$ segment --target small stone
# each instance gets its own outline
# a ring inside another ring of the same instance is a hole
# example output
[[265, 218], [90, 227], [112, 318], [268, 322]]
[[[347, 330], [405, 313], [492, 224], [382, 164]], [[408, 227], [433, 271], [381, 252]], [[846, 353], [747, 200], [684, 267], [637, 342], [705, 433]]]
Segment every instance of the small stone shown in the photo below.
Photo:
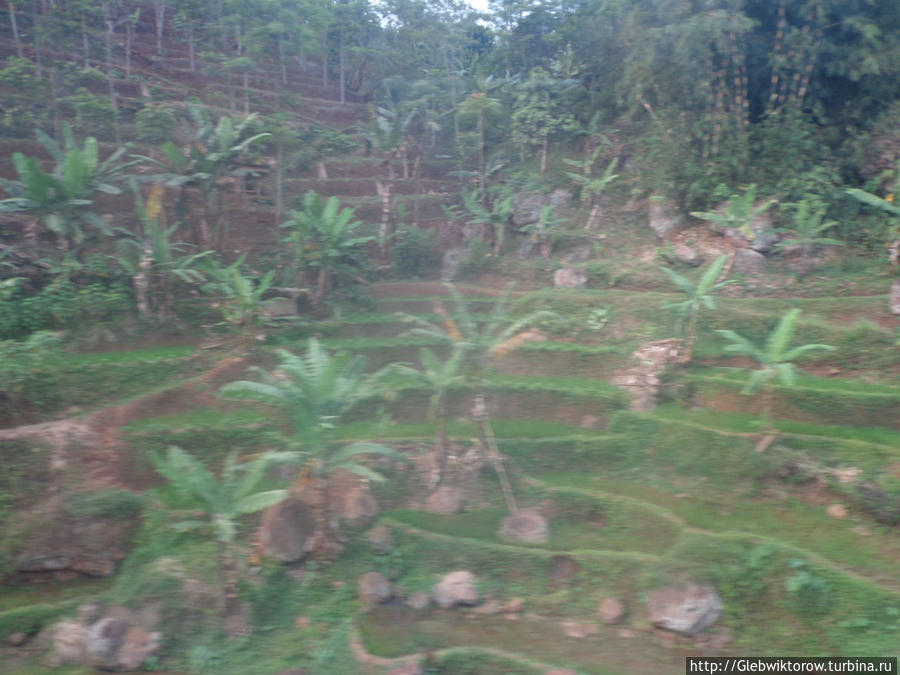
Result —
[[508, 516], [504, 518], [497, 533], [498, 538], [526, 543], [542, 544], [547, 542], [548, 536], [548, 527], [546, 519], [535, 511], [520, 511], [519, 513]]
[[427, 608], [430, 603], [430, 598], [428, 594], [422, 591], [415, 592], [407, 599], [406, 604], [413, 609], [420, 610]]
[[10, 646], [17, 647], [24, 645], [28, 639], [28, 634], [21, 632], [15, 632], [8, 635], [7, 641]]
[[579, 571], [580, 567], [576, 560], [570, 556], [564, 555], [558, 555], [552, 557], [550, 561], [550, 566], [548, 574], [550, 581], [557, 582], [566, 581], [575, 577]]
[[492, 615], [501, 613], [501, 604], [496, 600], [492, 599], [476, 607], [472, 610], [474, 613], [484, 615]]
[[826, 514], [831, 517], [837, 519], [844, 519], [848, 516], [848, 512], [845, 506], [838, 503], [829, 505], [826, 509]]
[[297, 628], [303, 629], [307, 628], [311, 626], [312, 622], [310, 618], [306, 616], [300, 616], [295, 619], [294, 624]]
[[517, 621], [520, 619], [520, 615], [516, 613], [505, 613], [503, 615], [505, 619], [513, 621]]
[[462, 509], [463, 500], [462, 491], [458, 488], [450, 486], [441, 486], [427, 498], [425, 505], [425, 510], [440, 515], [453, 515], [460, 512]]
[[444, 609], [451, 608], [461, 604], [471, 606], [478, 603], [479, 598], [475, 583], [475, 577], [470, 571], [458, 570], [444, 575], [439, 583], [433, 587], [432, 594], [435, 604]]
[[566, 636], [574, 638], [583, 638], [586, 634], [584, 627], [580, 623], [574, 622], [563, 622], [562, 627]]
[[393, 597], [393, 590], [390, 582], [381, 574], [375, 571], [371, 571], [360, 576], [357, 583], [359, 599], [366, 604], [378, 604], [386, 602]]
[[626, 609], [624, 604], [620, 599], [610, 597], [602, 600], [598, 608], [598, 612], [603, 622], [608, 625], [612, 625], [620, 623], [624, 617]]
[[555, 287], [566, 289], [582, 289], [586, 287], [588, 280], [587, 274], [582, 270], [571, 268], [560, 268], [554, 272], [553, 279]]
[[372, 548], [376, 553], [381, 554], [387, 553], [394, 545], [393, 536], [389, 527], [383, 525], [379, 525], [370, 529], [367, 533], [367, 538]]
[[634, 631], [627, 629], [620, 629], [617, 633], [618, 637], [625, 639], [630, 639], [635, 637]]
[[650, 619], [652, 624], [665, 632], [669, 631], [683, 635], [692, 636], [712, 626], [719, 618], [724, 607], [721, 598], [712, 586], [693, 583], [685, 583], [680, 585], [668, 586], [652, 590], [647, 594]]
[[524, 600], [521, 598], [516, 598], [511, 600], [501, 607], [500, 610], [503, 613], [516, 613], [521, 612], [524, 606]]
[[677, 261], [690, 266], [695, 267], [700, 265], [702, 261], [702, 258], [695, 249], [683, 244], [677, 244], [674, 249], [674, 256]]

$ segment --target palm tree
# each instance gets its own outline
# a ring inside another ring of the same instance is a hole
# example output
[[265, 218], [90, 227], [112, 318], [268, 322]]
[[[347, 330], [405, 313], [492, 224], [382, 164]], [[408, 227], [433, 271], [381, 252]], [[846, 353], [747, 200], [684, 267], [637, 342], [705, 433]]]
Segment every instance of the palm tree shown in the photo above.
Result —
[[167, 479], [172, 490], [162, 493], [163, 502], [174, 512], [187, 517], [171, 526], [181, 532], [200, 528], [208, 528], [215, 539], [218, 551], [217, 559], [222, 593], [223, 610], [226, 615], [232, 610], [238, 595], [235, 544], [239, 517], [262, 510], [286, 499], [287, 490], [281, 489], [259, 491], [259, 487], [269, 467], [275, 462], [284, 459], [277, 453], [267, 453], [251, 461], [240, 462], [235, 452], [229, 453], [225, 460], [221, 476], [217, 478], [202, 462], [178, 447], [171, 446], [164, 457], [152, 456], [151, 461], [158, 472]]
[[711, 310], [716, 310], [715, 298], [711, 293], [727, 285], [730, 281], [716, 282], [729, 256], [723, 254], [713, 262], [705, 271], [696, 285], [688, 279], [668, 268], [661, 268], [667, 274], [674, 285], [686, 295], [687, 299], [682, 301], [663, 306], [677, 311], [680, 326], [684, 326], [686, 319], [685, 334], [685, 349], [682, 361], [686, 363], [691, 361], [693, 350], [696, 340], [696, 329], [698, 317], [701, 309], [705, 307]]
[[500, 86], [503, 83], [489, 76], [485, 77], [477, 76], [474, 83], [474, 90], [459, 106], [459, 113], [474, 115], [476, 119], [476, 126], [479, 139], [479, 161], [478, 168], [483, 182], [486, 171], [485, 153], [486, 145], [486, 118], [491, 115], [503, 113], [503, 106], [500, 100], [489, 96], [490, 92]]
[[220, 394], [227, 397], [260, 401], [281, 409], [287, 416], [293, 428], [292, 436], [275, 435], [279, 442], [290, 450], [294, 460], [306, 461], [301, 477], [301, 485], [311, 478], [317, 499], [320, 531], [328, 540], [335, 534], [327, 501], [328, 479], [335, 471], [344, 470], [374, 481], [384, 481], [383, 476], [357, 461], [360, 455], [371, 454], [403, 460], [403, 455], [388, 447], [376, 443], [360, 442], [339, 446], [336, 442], [337, 425], [346, 414], [363, 402], [374, 399], [387, 391], [386, 377], [397, 368], [392, 364], [372, 373], [364, 373], [365, 361], [364, 357], [345, 354], [331, 355], [315, 338], [311, 338], [303, 357], [283, 349], [277, 351], [281, 361], [274, 374], [258, 368], [253, 369], [259, 380], [242, 380], [229, 383], [220, 389]]
[[509, 196], [504, 199], [495, 199], [490, 211], [483, 206], [484, 199], [480, 195], [484, 192], [479, 190], [467, 190], [462, 193], [464, 204], [470, 216], [470, 223], [486, 225], [492, 228], [494, 240], [493, 245], [495, 255], [499, 255], [503, 245], [506, 226], [513, 211], [513, 197]]
[[805, 353], [816, 350], [834, 351], [835, 347], [823, 344], [810, 344], [789, 348], [801, 310], [795, 308], [786, 313], [780, 320], [761, 347], [754, 344], [746, 338], [731, 330], [717, 330], [716, 332], [732, 343], [725, 347], [725, 351], [754, 359], [759, 364], [759, 368], [752, 371], [741, 393], [751, 395], [763, 389], [763, 431], [774, 431], [771, 420], [774, 394], [774, 384], [776, 379], [786, 386], [794, 386], [796, 368], [793, 362]]

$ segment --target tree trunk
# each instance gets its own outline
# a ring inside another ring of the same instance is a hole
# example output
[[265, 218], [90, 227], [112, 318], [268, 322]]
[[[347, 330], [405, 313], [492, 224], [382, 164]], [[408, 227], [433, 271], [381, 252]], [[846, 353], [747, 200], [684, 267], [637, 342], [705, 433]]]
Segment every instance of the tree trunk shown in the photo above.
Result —
[[346, 102], [346, 97], [345, 90], [346, 86], [345, 79], [345, 33], [341, 29], [339, 37], [339, 67], [340, 89], [340, 103], [342, 104]]
[[490, 461], [497, 474], [505, 501], [510, 514], [516, 515], [520, 512], [509, 482], [489, 419], [484, 396], [480, 394], [476, 396], [473, 417], [477, 423], [483, 437]]
[[8, 0], [7, 4], [11, 28], [13, 34], [17, 55], [19, 58], [23, 58], [23, 49], [18, 29], [15, 6], [12, 0]]
[[113, 127], [115, 142], [121, 145], [121, 137], [118, 119], [118, 104], [113, 75], [112, 45], [115, 26], [109, 3], [104, 3], [104, 12], [106, 20], [105, 44], [107, 76], [109, 95], [111, 104], [113, 111]]
[[149, 291], [150, 280], [149, 275], [150, 275], [153, 263], [152, 253], [148, 246], [144, 251], [138, 263], [138, 273], [132, 277], [137, 307], [139, 316], [146, 317], [150, 315]]
[[156, 42], [157, 54], [161, 54], [162, 50], [162, 40], [164, 29], [164, 24], [166, 7], [163, 0], [154, 0], [154, 5], [156, 36]]
[[275, 225], [277, 226], [281, 224], [283, 216], [284, 206], [283, 190], [284, 174], [283, 168], [284, 146], [283, 141], [278, 141], [276, 148], [276, 159], [274, 176], [275, 180]]
[[546, 136], [543, 140], [541, 147], [540, 164], [540, 173], [542, 174], [546, 173], [549, 141]]
[[195, 37], [194, 36], [193, 27], [189, 25], [188, 43], [189, 49], [189, 67], [192, 73], [196, 71]]
[[381, 219], [379, 231], [379, 246], [383, 262], [386, 262], [388, 258], [388, 240], [392, 233], [391, 220], [391, 208], [392, 182], [385, 183], [380, 180], [376, 179], [375, 183], [377, 194], [381, 201]]
[[249, 116], [249, 73], [245, 68], [243, 75], [244, 106], [244, 114]]

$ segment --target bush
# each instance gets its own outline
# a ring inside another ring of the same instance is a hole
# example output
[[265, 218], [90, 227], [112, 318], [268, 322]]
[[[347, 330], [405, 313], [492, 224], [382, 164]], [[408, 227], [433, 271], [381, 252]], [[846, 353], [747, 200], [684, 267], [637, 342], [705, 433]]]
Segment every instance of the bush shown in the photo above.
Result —
[[406, 278], [435, 277], [435, 272], [439, 271], [441, 260], [438, 248], [439, 244], [438, 237], [434, 231], [413, 226], [406, 226], [397, 232], [396, 239], [391, 250], [393, 264], [392, 272], [395, 277]]
[[158, 106], [148, 106], [137, 112], [135, 117], [138, 139], [153, 143], [162, 143], [170, 139], [177, 123], [177, 116], [169, 109]]

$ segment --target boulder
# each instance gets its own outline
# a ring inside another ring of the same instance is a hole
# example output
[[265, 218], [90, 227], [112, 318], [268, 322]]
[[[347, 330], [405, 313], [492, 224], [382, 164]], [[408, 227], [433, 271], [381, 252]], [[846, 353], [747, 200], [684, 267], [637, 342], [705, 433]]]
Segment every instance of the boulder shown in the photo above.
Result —
[[609, 597], [602, 600], [598, 608], [598, 613], [602, 621], [608, 625], [612, 625], [620, 623], [624, 617], [626, 612], [625, 604], [620, 599]]
[[554, 284], [557, 288], [570, 289], [581, 289], [586, 287], [588, 280], [586, 272], [577, 269], [564, 267], [555, 271], [553, 277]]
[[112, 608], [103, 617], [89, 625], [76, 621], [63, 621], [53, 629], [54, 664], [74, 663], [93, 666], [105, 670], [137, 670], [152, 656], [160, 650], [161, 633], [151, 632], [138, 623], [138, 617], [125, 608]]
[[458, 570], [446, 574], [432, 589], [432, 598], [437, 606], [446, 609], [461, 605], [473, 606], [479, 602], [479, 596], [475, 584], [475, 577], [470, 571]]
[[694, 267], [699, 266], [703, 260], [699, 253], [694, 249], [684, 244], [679, 244], [674, 247], [673, 254], [676, 261]]
[[839, 503], [834, 503], [829, 505], [826, 509], [826, 514], [831, 517], [837, 519], [844, 519], [848, 517], [848, 512], [845, 506]]
[[386, 602], [392, 598], [394, 594], [391, 583], [381, 574], [375, 571], [371, 571], [360, 576], [357, 583], [359, 599], [366, 604], [378, 604]]
[[683, 221], [683, 217], [674, 201], [670, 199], [655, 199], [651, 198], [648, 205], [648, 221], [649, 225], [660, 238], [667, 239], [677, 233]]
[[765, 256], [754, 250], [747, 248], [740, 248], [735, 251], [734, 262], [732, 268], [733, 272], [750, 276], [756, 276], [764, 273], [766, 260]]
[[889, 299], [889, 310], [891, 314], [900, 316], [900, 280], [894, 280], [891, 285]]
[[722, 600], [714, 588], [708, 585], [701, 585], [692, 582], [684, 584], [668, 586], [652, 590], [648, 594], [650, 621], [657, 627], [683, 635], [692, 636], [704, 630], [714, 624], [720, 616], [723, 608]]
[[301, 561], [312, 549], [314, 541], [315, 520], [309, 506], [298, 497], [292, 496], [277, 504], [270, 507], [262, 514], [261, 541], [265, 553], [285, 562]]
[[429, 512], [441, 515], [452, 515], [458, 513], [462, 510], [463, 500], [463, 496], [462, 492], [459, 488], [451, 486], [441, 486], [426, 499], [424, 509]]
[[499, 538], [509, 541], [538, 544], [546, 543], [548, 538], [548, 527], [546, 519], [538, 513], [530, 510], [524, 510], [516, 514], [511, 515], [504, 518], [497, 533]]

